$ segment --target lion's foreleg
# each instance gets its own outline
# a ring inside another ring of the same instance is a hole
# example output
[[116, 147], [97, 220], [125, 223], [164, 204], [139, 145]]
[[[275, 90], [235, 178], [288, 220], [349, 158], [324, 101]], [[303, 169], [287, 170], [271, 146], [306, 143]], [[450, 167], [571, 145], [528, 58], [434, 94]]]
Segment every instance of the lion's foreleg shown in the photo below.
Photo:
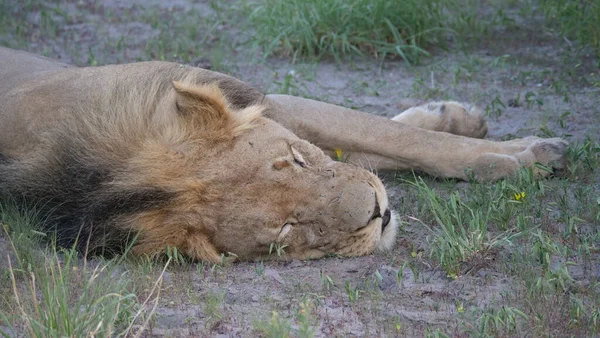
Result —
[[467, 179], [472, 171], [478, 177], [484, 179], [497, 179], [515, 172], [523, 165], [532, 166], [536, 161], [547, 166], [559, 168], [563, 167], [566, 155], [566, 142], [560, 139], [546, 139], [532, 138], [503, 142], [496, 142], [423, 129], [346, 108], [312, 100], [283, 95], [269, 95], [267, 116], [294, 132], [300, 137], [312, 142], [326, 151], [334, 152], [338, 150], [351, 154], [349, 161], [373, 169], [414, 169], [423, 171], [436, 176]]

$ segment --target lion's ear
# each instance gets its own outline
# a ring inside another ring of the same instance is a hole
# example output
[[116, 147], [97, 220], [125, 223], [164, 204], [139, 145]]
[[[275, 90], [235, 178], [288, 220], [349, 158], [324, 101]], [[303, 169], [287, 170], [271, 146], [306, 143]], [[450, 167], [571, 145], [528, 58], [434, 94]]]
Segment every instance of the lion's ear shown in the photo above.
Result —
[[188, 85], [174, 80], [173, 85], [176, 92], [176, 107], [179, 113], [186, 122], [194, 129], [198, 131], [217, 130], [223, 129], [231, 126], [232, 116], [228, 108], [228, 104], [222, 92], [216, 84], [204, 85]]

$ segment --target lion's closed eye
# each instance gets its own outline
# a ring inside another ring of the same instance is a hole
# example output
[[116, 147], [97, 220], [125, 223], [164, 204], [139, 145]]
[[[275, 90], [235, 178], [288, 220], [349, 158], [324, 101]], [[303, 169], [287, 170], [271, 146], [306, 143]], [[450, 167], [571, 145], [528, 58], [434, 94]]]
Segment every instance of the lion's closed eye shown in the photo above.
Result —
[[295, 164], [303, 168], [305, 168], [308, 166], [307, 163], [299, 151], [292, 146], [291, 149], [292, 154], [294, 159]]
[[281, 243], [286, 236], [292, 229], [293, 225], [290, 223], [285, 223], [281, 229], [277, 237], [276, 243]]

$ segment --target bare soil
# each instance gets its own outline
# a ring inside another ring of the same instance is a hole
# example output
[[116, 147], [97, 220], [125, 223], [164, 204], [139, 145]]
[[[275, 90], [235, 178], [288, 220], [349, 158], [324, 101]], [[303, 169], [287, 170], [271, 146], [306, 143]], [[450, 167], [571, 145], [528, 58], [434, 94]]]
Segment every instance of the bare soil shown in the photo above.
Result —
[[[489, 115], [490, 139], [535, 135], [559, 135], [572, 141], [583, 140], [587, 135], [597, 141], [600, 116], [598, 108], [598, 74], [589, 56], [575, 53], [571, 43], [534, 25], [514, 26], [492, 33], [490, 37], [465, 51], [437, 51], [421, 65], [413, 66], [394, 60], [357, 59], [340, 64], [326, 60], [316, 63], [290, 63], [290, 59], [269, 58], [265, 63], [254, 62], [256, 53], [242, 46], [228, 46], [226, 40], [243, 35], [225, 20], [214, 22], [215, 12], [205, 0], [149, 1], [103, 1], [100, 6], [92, 1], [61, 1], [59, 7], [63, 14], [55, 16], [56, 33], [41, 32], [29, 35], [26, 41], [11, 41], [11, 35], [3, 36], [2, 43], [78, 65], [120, 63], [162, 58], [160, 52], [147, 47], [160, 41], [165, 26], [153, 24], [152, 18], [175, 21], [193, 9], [197, 10], [198, 27], [208, 33], [197, 36], [204, 44], [191, 47], [193, 58], [187, 61], [167, 48], [166, 60], [192, 63], [229, 73], [269, 93], [280, 92], [311, 97], [381, 115], [392, 117], [408, 106], [432, 100], [451, 100], [469, 102], [486, 109]], [[518, 294], [521, 286], [490, 261], [476, 265], [465, 275], [453, 280], [428, 259], [427, 231], [409, 218], [418, 207], [414, 193], [393, 173], [383, 173], [393, 205], [399, 212], [404, 225], [393, 252], [349, 259], [333, 257], [314, 261], [246, 262], [220, 267], [197, 264], [169, 269], [165, 276], [164, 289], [156, 316], [147, 332], [146, 337], [229, 336], [256, 336], [268, 325], [274, 310], [298, 329], [300, 303], [308, 302], [312, 311], [311, 322], [317, 337], [388, 336], [422, 336], [436, 327], [451, 335], [465, 335], [464, 316], [458, 304], [468, 309], [503, 305], [505, 298]], [[41, 13], [33, 9], [27, 16], [27, 24], [34, 30], [41, 25]], [[8, 242], [0, 236], [0, 257], [10, 251]], [[404, 267], [402, 281], [397, 280], [398, 271], [409, 259], [412, 265]], [[598, 279], [600, 271], [596, 265], [590, 272]], [[5, 257], [0, 259], [0, 269], [5, 269]], [[357, 299], [350, 299], [353, 290], [358, 290]], [[590, 275], [581, 273], [579, 277], [583, 282]]]

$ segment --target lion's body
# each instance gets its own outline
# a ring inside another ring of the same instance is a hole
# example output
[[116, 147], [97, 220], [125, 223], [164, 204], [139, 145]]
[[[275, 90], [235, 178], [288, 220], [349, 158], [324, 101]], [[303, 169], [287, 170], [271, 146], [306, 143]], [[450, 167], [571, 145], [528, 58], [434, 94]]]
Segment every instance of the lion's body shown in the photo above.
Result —
[[77, 243], [81, 249], [119, 249], [133, 236], [138, 236], [134, 252], [151, 255], [163, 251], [166, 246], [175, 246], [196, 260], [219, 261], [224, 253], [233, 253], [243, 258], [268, 256], [274, 244], [287, 248], [289, 257], [314, 258], [330, 253], [361, 255], [392, 246], [397, 225], [390, 217], [384, 186], [372, 173], [353, 165], [332, 161], [306, 139], [327, 152], [340, 147], [352, 155], [351, 162], [377, 169], [420, 169], [440, 176], [464, 178], [469, 167], [478, 177], [494, 179], [513, 173], [522, 164], [529, 165], [536, 161], [559, 167], [565, 155], [563, 140], [527, 139], [498, 143], [473, 138], [484, 137], [487, 127], [479, 114], [454, 102], [413, 108], [396, 118], [400, 123], [315, 101], [286, 96], [266, 96], [240, 81], [218, 73], [173, 63], [151, 62], [90, 68], [77, 68], [23, 52], [0, 48], [0, 192], [25, 206], [38, 208], [62, 245]]
[[[12, 130], [11, 134], [5, 133], [0, 134], [0, 143], [4, 149], [23, 153], [35, 148], [39, 142], [38, 137], [61, 121], [69, 120], [71, 114], [80, 114], [82, 109], [94, 108], [96, 114], [109, 114], [115, 108], [129, 112], [118, 117], [122, 119], [133, 118], [133, 114], [143, 114], [142, 119], [160, 119], [162, 116], [152, 116], [153, 111], [164, 112], [161, 106], [169, 103], [164, 101], [166, 89], [171, 86], [171, 82], [193, 77], [199, 84], [219, 82], [230, 104], [237, 108], [249, 106], [262, 100], [263, 95], [251, 87], [242, 85], [241, 81], [213, 72], [197, 68], [180, 66], [176, 64], [163, 62], [151, 62], [93, 68], [76, 68], [38, 56], [2, 48], [0, 54], [3, 65], [0, 69], [0, 91], [3, 101], [2, 112], [12, 112], [0, 114], [0, 124], [4, 130]], [[116, 103], [119, 107], [107, 107]], [[25, 96], [27, 105], [22, 105]]]

